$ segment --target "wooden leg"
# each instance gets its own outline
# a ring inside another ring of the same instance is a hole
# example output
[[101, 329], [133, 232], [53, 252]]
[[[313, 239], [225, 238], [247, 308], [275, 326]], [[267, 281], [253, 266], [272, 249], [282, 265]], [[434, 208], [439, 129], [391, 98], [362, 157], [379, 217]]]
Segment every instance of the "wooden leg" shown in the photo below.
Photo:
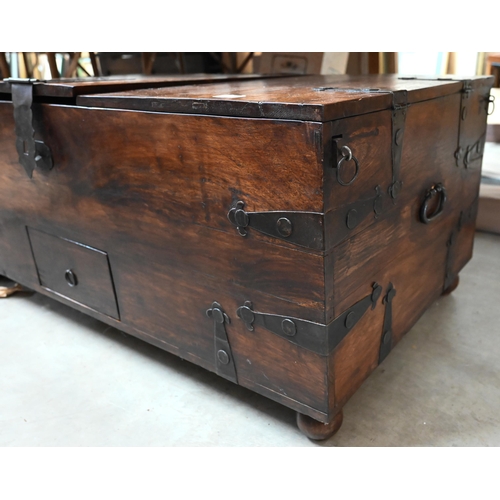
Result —
[[445, 290], [444, 290], [442, 294], [443, 296], [451, 294], [458, 286], [459, 284], [459, 276], [456, 277], [456, 278], [450, 286]]
[[60, 74], [58, 70], [56, 60], [56, 56], [55, 58], [56, 53], [52, 52], [47, 52], [47, 57], [50, 69], [52, 79], [59, 78], [60, 78]]
[[68, 65], [64, 73], [64, 77], [73, 77], [77, 69], [78, 63], [81, 56], [81, 52], [76, 52], [74, 53], [70, 53], [70, 60]]
[[13, 281], [3, 277], [0, 277], [0, 298], [5, 298], [17, 292], [26, 291], [24, 287]]
[[0, 72], [3, 78], [5, 79], [10, 77], [10, 68], [8, 63], [7, 62], [5, 52], [0, 52]]
[[326, 440], [335, 434], [341, 427], [343, 419], [342, 409], [329, 424], [325, 424], [303, 414], [297, 413], [297, 425], [301, 432], [306, 435], [309, 439], [316, 440]]

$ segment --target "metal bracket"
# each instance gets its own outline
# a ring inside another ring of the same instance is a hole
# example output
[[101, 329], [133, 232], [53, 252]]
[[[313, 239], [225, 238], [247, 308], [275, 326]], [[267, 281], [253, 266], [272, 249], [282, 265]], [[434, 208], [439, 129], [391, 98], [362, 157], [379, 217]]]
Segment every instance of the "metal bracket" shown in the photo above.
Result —
[[214, 324], [214, 346], [216, 373], [221, 376], [235, 383], [238, 383], [235, 365], [231, 349], [225, 328], [225, 323], [230, 323], [230, 319], [222, 309], [219, 303], [214, 301], [211, 307], [206, 312], [207, 316], [213, 320]]
[[[471, 114], [472, 94], [478, 90], [474, 90], [472, 81], [449, 77], [443, 78], [438, 77], [430, 78], [404, 77], [400, 77], [397, 79], [406, 80], [450, 81], [462, 82], [459, 124], [459, 128], [457, 148], [454, 154], [457, 167], [463, 167], [468, 168], [472, 162], [479, 160], [483, 157], [483, 152], [485, 135], [483, 134], [473, 145], [466, 145], [463, 138], [464, 132], [464, 123]], [[492, 101], [488, 92], [484, 99], [485, 103], [484, 109], [486, 114], [489, 114], [489, 107]]]
[[[331, 88], [326, 87], [313, 89], [319, 91], [333, 90], [338, 92], [363, 93], [392, 94], [392, 118], [391, 141], [392, 181], [388, 188], [388, 192], [392, 199], [396, 199], [402, 187], [402, 183], [400, 180], [400, 171], [406, 116], [408, 107], [408, 90], [391, 91], [382, 89], [365, 89]], [[352, 154], [351, 150], [346, 146], [339, 150], [337, 142], [338, 138], [334, 137], [334, 149], [337, 153], [336, 157], [341, 156], [336, 165], [337, 176], [337, 180], [341, 185], [346, 186], [350, 185], [357, 178], [359, 171], [359, 162]], [[343, 161], [354, 161], [356, 169], [354, 176], [347, 182], [341, 180], [341, 168]]]
[[461, 211], [456, 225], [453, 229], [447, 242], [447, 254], [445, 268], [445, 276], [444, 280], [443, 291], [446, 291], [456, 278], [456, 274], [452, 271], [457, 238], [462, 228], [467, 222], [468, 222], [475, 217], [475, 213], [477, 208], [478, 198], [477, 198], [468, 209], [464, 211]]
[[255, 311], [251, 302], [247, 301], [237, 309], [237, 315], [242, 320], [249, 331], [253, 331], [256, 325], [264, 328], [296, 345], [323, 356], [329, 355], [332, 351], [352, 329], [362, 317], [369, 307], [374, 308], [382, 292], [382, 287], [374, 282], [371, 294], [356, 303], [327, 325], [317, 323], [293, 317], [264, 313]]
[[11, 82], [12, 100], [14, 108], [14, 115], [16, 134], [16, 147], [19, 157], [19, 161], [31, 179], [34, 168], [37, 168], [43, 171], [49, 171], [53, 166], [52, 154], [50, 149], [43, 141], [35, 140], [34, 137], [35, 132], [33, 124], [32, 104], [33, 102], [33, 83], [39, 81], [32, 79], [16, 79], [10, 78], [5, 81]]
[[381, 187], [377, 185], [374, 189], [375, 193], [372, 197], [355, 201], [355, 202], [328, 212], [325, 215], [325, 224], [330, 229], [325, 236], [326, 240], [325, 247], [326, 250], [340, 243], [351, 234], [351, 232], [370, 216], [375, 219], [384, 211], [388, 197], [382, 191]]
[[482, 159], [483, 155], [483, 152], [485, 135], [483, 135], [473, 144], [469, 146], [459, 146], [455, 154], [456, 163], [457, 167], [463, 166], [466, 168], [475, 161]]
[[324, 217], [322, 213], [310, 212], [277, 211], [261, 212], [246, 212], [244, 209], [245, 203], [242, 201], [238, 201], [235, 207], [231, 208], [227, 215], [229, 221], [238, 228], [238, 233], [242, 236], [246, 236], [249, 228], [270, 236], [282, 239], [303, 247], [315, 250], [322, 250], [324, 246], [324, 236], [323, 227]]
[[[471, 103], [472, 101], [471, 96], [474, 91], [470, 80], [465, 80], [463, 83], [463, 87], [461, 93], [460, 113], [459, 122], [458, 144], [455, 153], [456, 166], [467, 168], [475, 161], [480, 160], [483, 156], [483, 151], [485, 135], [481, 136], [474, 144], [470, 145], [464, 144], [464, 123], [470, 114]], [[487, 105], [486, 107], [486, 113], [488, 113]]]
[[[244, 210], [245, 203], [239, 200], [234, 207], [230, 209], [227, 215], [228, 219], [237, 229], [239, 234], [244, 237], [248, 234], [248, 229], [253, 229], [264, 234], [284, 240], [299, 246], [313, 250], [325, 251], [344, 240], [352, 230], [371, 214], [376, 217], [382, 213], [384, 206], [384, 196], [380, 186], [376, 186], [374, 196], [367, 199], [359, 200], [353, 203], [328, 212], [325, 214], [313, 212], [272, 211], [264, 212], [248, 212]], [[331, 230], [325, 235], [324, 229], [325, 223]]]
[[380, 364], [388, 355], [392, 348], [392, 301], [396, 293], [392, 283], [390, 283], [386, 296], [383, 299], [383, 303], [386, 307], [384, 318], [383, 329], [380, 345], [379, 354], [379, 358], [378, 363]]

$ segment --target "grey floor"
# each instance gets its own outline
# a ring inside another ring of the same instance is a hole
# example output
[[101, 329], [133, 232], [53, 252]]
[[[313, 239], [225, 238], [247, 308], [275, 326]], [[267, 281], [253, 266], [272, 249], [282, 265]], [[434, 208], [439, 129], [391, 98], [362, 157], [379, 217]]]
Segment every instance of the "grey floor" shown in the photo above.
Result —
[[500, 446], [500, 236], [477, 232], [474, 257], [462, 272], [460, 287], [450, 296], [441, 298], [433, 305], [345, 406], [344, 423], [337, 435], [319, 445], [302, 436], [296, 428], [292, 411], [101, 323], [39, 294], [14, 296], [0, 300], [0, 446], [422, 446]]

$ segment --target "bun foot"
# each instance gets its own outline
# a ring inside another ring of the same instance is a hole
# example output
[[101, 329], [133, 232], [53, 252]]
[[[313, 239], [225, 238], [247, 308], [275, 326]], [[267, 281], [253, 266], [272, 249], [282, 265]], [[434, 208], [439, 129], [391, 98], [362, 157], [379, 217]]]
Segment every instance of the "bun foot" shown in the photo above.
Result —
[[297, 413], [297, 425], [300, 431], [312, 440], [325, 440], [331, 437], [338, 431], [342, 424], [343, 418], [342, 409], [329, 424], [325, 424], [303, 414]]
[[444, 290], [442, 294], [443, 296], [451, 294], [458, 286], [459, 284], [459, 276], [457, 276], [455, 280], [450, 284], [448, 288]]

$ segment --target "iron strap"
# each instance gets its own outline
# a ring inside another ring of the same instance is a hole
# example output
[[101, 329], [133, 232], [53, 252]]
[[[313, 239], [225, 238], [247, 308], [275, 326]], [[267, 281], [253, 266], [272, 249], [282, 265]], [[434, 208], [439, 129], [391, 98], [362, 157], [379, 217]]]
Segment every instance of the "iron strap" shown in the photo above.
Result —
[[463, 226], [475, 218], [479, 198], [476, 199], [469, 208], [462, 212], [461, 210], [457, 223], [453, 229], [447, 242], [447, 254], [445, 268], [445, 273], [443, 291], [446, 291], [455, 280], [457, 276], [457, 273], [453, 272], [453, 267], [457, 245], [457, 240], [461, 231]]
[[[276, 211], [248, 212], [244, 210], [245, 202], [239, 201], [230, 209], [227, 215], [229, 221], [235, 226], [241, 236], [247, 236], [249, 230], [252, 229], [259, 232], [311, 250], [326, 251], [343, 240], [364, 220], [371, 216], [375, 217], [381, 213], [383, 205], [383, 196], [380, 186], [376, 186], [372, 197], [360, 200], [325, 213], [295, 211]], [[331, 230], [325, 232], [325, 223]]]
[[471, 95], [473, 91], [470, 80], [464, 80], [461, 95], [459, 117], [459, 129], [457, 141], [457, 149], [455, 153], [456, 167], [463, 167], [467, 168], [471, 161], [473, 161], [478, 158], [473, 159], [471, 155], [474, 151], [478, 154], [478, 149], [479, 143], [477, 143], [472, 146], [466, 146], [464, 142], [465, 128], [465, 122], [469, 114], [470, 116]]
[[206, 312], [207, 316], [213, 320], [214, 328], [214, 352], [216, 371], [217, 374], [233, 382], [238, 383], [235, 365], [225, 327], [225, 323], [230, 323], [230, 319], [222, 309], [218, 302], [213, 302], [211, 307]]
[[278, 211], [258, 212], [248, 212], [244, 210], [245, 203], [242, 201], [238, 201], [235, 206], [230, 209], [227, 215], [229, 221], [238, 228], [238, 233], [242, 236], [246, 236], [249, 228], [270, 236], [286, 240], [296, 245], [315, 250], [323, 250], [324, 246], [324, 234], [323, 230], [324, 218], [323, 213], [309, 212]]
[[[455, 152], [455, 158], [456, 166], [467, 168], [474, 162], [482, 159], [485, 139], [485, 133], [472, 144], [466, 144], [466, 137], [465, 126], [468, 118], [472, 113], [473, 101], [472, 97], [474, 93], [480, 91], [478, 88], [474, 89], [472, 80], [465, 80], [458, 78], [421, 78], [413, 77], [411, 78], [400, 78], [403, 79], [422, 80], [445, 81], [451, 81], [462, 82], [459, 116], [459, 128], [457, 140], [457, 148]], [[482, 100], [485, 104], [484, 109], [487, 116], [488, 110], [491, 101], [489, 90]]]
[[[400, 180], [400, 170], [406, 117], [408, 105], [408, 90], [400, 90], [392, 91], [383, 89], [371, 88], [367, 89], [361, 88], [322, 87], [313, 89], [317, 91], [330, 91], [352, 93], [359, 93], [392, 94], [391, 147], [392, 179], [387, 191], [393, 200], [397, 197], [402, 187], [402, 183]], [[339, 149], [339, 137], [334, 137], [332, 142], [335, 154], [331, 156], [341, 160], [335, 160], [333, 167], [336, 168], [337, 181], [344, 186], [348, 186], [355, 181], [361, 168], [358, 160], [353, 156], [350, 148], [346, 144]], [[341, 180], [341, 172], [340, 168], [343, 162], [346, 158], [355, 160], [356, 168], [355, 174], [350, 181], [346, 182]], [[345, 149], [349, 153], [347, 157]]]
[[392, 324], [392, 301], [396, 293], [392, 283], [390, 283], [387, 294], [383, 299], [386, 308], [385, 311], [384, 320], [382, 334], [379, 351], [379, 358], [378, 363], [380, 364], [387, 356], [391, 350], [393, 341]]
[[293, 317], [264, 313], [255, 311], [251, 302], [246, 302], [238, 308], [237, 314], [249, 331], [253, 331], [256, 325], [264, 328], [296, 345], [323, 356], [329, 355], [333, 350], [358, 322], [370, 306], [374, 308], [382, 292], [382, 287], [374, 282], [372, 293], [356, 303], [327, 325], [317, 323]]
[[44, 142], [34, 139], [35, 132], [33, 124], [33, 115], [32, 111], [33, 97], [33, 83], [38, 80], [26, 79], [7, 79], [11, 83], [12, 99], [14, 110], [14, 116], [16, 135], [16, 147], [19, 157], [19, 161], [31, 179], [35, 167], [46, 172], [54, 166], [50, 149]]
[[405, 125], [408, 103], [408, 96], [406, 90], [392, 92], [393, 101], [392, 122], [392, 143], [391, 147], [392, 155], [392, 183], [389, 189], [389, 193], [393, 199], [397, 198], [402, 186], [400, 179], [400, 171]]

